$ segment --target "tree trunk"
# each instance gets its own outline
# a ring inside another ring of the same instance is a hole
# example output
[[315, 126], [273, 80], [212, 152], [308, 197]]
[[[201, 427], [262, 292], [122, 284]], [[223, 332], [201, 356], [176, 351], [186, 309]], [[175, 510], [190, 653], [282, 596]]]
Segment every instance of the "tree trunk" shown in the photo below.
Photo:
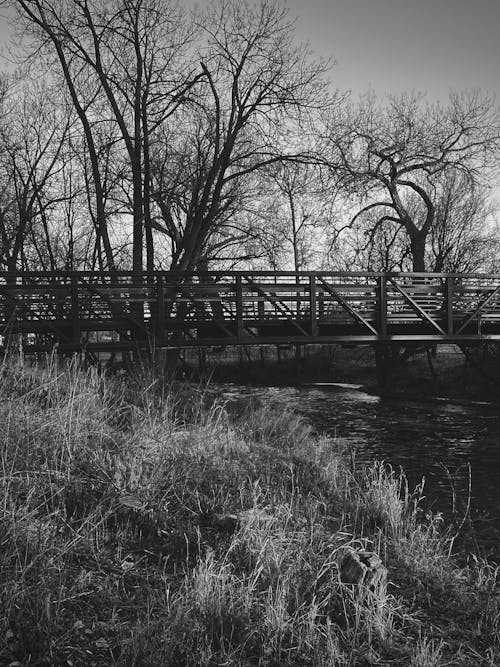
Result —
[[412, 256], [413, 268], [413, 272], [426, 272], [425, 259], [425, 251], [426, 239], [425, 235], [421, 234], [415, 234], [410, 237], [410, 244]]

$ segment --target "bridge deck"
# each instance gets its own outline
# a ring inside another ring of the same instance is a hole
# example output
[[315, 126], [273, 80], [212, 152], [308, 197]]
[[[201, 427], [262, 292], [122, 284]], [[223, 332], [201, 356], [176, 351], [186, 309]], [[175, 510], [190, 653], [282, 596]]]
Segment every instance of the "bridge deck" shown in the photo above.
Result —
[[157, 272], [149, 276], [122, 272], [110, 274], [84, 272], [62, 273], [0, 273], [0, 347], [13, 339], [27, 350], [38, 351], [50, 350], [57, 343], [61, 350], [123, 350], [149, 346], [172, 347], [282, 343], [367, 343], [380, 341], [423, 342], [478, 342], [484, 340], [500, 340], [500, 274], [461, 274], [282, 272], [212, 272], [200, 274]]

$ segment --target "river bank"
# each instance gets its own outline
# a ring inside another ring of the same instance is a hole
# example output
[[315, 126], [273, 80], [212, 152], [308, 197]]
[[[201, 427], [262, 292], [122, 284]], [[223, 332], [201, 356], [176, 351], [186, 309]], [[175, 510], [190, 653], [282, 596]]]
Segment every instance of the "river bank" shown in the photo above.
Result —
[[[496, 566], [474, 556], [453, 556], [455, 532], [438, 517], [421, 511], [418, 494], [408, 488], [404, 477], [377, 463], [354, 467], [336, 439], [318, 436], [294, 413], [254, 401], [233, 414], [203, 390], [180, 384], [166, 386], [147, 371], [131, 377], [110, 377], [72, 365], [66, 368], [25, 369], [4, 364], [0, 374], [1, 484], [0, 664], [25, 665], [326, 665], [495, 665], [500, 659], [499, 603]], [[377, 554], [388, 574], [370, 586], [343, 581], [342, 566], [346, 555], [366, 551]]]
[[357, 464], [365, 465], [375, 461], [384, 461], [396, 470], [403, 469], [412, 489], [425, 479], [425, 496], [421, 505], [422, 509], [443, 514], [448, 524], [461, 526], [458, 539], [461, 545], [500, 563], [500, 503], [497, 492], [500, 482], [500, 412], [496, 403], [444, 399], [440, 400], [427, 397], [383, 396], [363, 391], [357, 384], [282, 387], [228, 384], [210, 384], [208, 389], [221, 399], [230, 411], [241, 409], [255, 401], [263, 403], [278, 412], [285, 410], [301, 416], [318, 434], [326, 434], [345, 449]]
[[357, 385], [363, 390], [378, 395], [411, 397], [417, 399], [445, 399], [468, 402], [475, 401], [500, 402], [500, 364], [497, 356], [490, 357], [474, 352], [468, 355], [455, 345], [438, 345], [431, 355], [424, 349], [415, 349], [413, 353], [394, 360], [385, 387], [381, 387], [378, 381], [375, 354], [370, 345], [349, 347], [338, 345], [320, 346], [302, 346], [298, 355], [295, 346], [273, 346], [240, 348], [216, 348], [202, 352], [186, 351], [183, 369], [185, 377], [195, 380], [208, 380], [215, 382], [233, 382], [269, 386], [306, 386], [311, 384], [334, 383]]

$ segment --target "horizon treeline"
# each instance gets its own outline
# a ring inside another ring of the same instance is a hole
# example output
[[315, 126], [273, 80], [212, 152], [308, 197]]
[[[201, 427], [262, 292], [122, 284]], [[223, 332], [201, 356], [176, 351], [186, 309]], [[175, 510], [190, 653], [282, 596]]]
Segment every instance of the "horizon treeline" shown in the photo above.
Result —
[[8, 56], [17, 66], [0, 78], [0, 270], [200, 270], [226, 268], [285, 269], [460, 271], [497, 271], [500, 233], [496, 226], [494, 192], [499, 183], [500, 119], [495, 100], [479, 91], [451, 92], [446, 102], [432, 102], [416, 92], [378, 98], [371, 92], [357, 99], [335, 87], [335, 68], [296, 39], [293, 18], [283, 2], [219, 0], [190, 11], [169, 0], [10, 0], [3, 2], [16, 28]]

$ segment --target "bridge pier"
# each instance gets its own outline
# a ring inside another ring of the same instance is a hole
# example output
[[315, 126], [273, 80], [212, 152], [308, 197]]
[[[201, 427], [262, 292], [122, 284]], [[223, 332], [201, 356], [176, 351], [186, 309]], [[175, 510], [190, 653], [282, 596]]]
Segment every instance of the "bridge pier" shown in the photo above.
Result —
[[386, 342], [378, 342], [373, 345], [375, 356], [376, 371], [377, 383], [382, 391], [388, 389], [391, 375], [395, 368], [397, 361], [394, 354], [395, 351], [391, 344]]

